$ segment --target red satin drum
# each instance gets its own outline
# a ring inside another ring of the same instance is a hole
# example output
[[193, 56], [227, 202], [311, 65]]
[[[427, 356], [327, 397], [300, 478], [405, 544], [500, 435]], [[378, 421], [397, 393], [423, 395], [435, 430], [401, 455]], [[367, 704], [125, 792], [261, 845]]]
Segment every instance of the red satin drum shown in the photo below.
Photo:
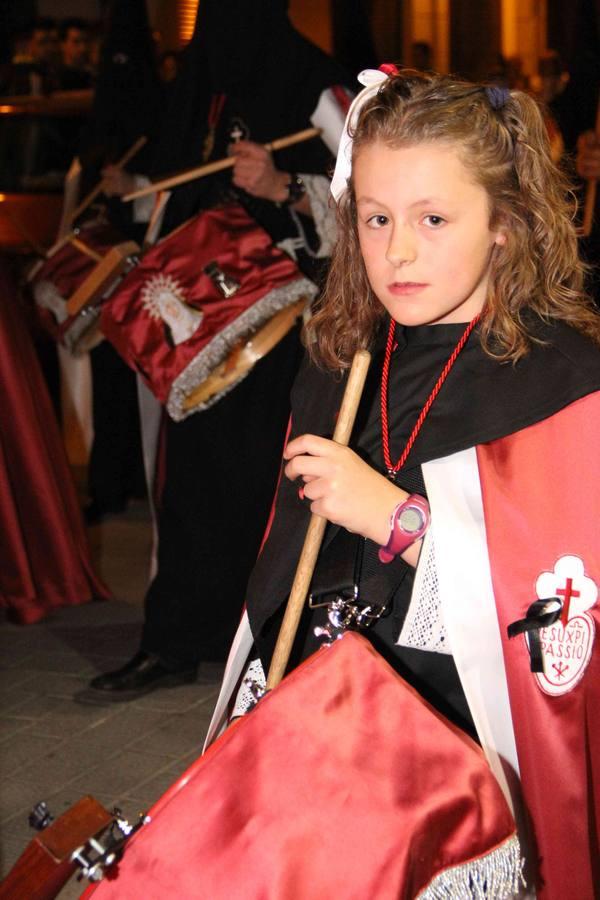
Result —
[[318, 288], [302, 274], [292, 259], [274, 244], [269, 236], [240, 206], [231, 204], [205, 211], [176, 230], [148, 251], [139, 265], [129, 273], [102, 308], [100, 328], [128, 364], [139, 373], [176, 422], [191, 413], [209, 407], [242, 379], [257, 359], [276, 343], [315, 295]]
[[333, 897], [349, 900], [435, 900], [442, 897], [509, 897], [520, 889], [521, 860], [514, 819], [479, 747], [424, 702], [358, 633], [350, 633], [317, 652], [260, 701], [254, 710], [233, 724], [150, 810], [150, 820], [131, 840], [121, 861], [108, 872], [106, 880], [84, 894], [96, 900], [163, 900], [168, 897], [204, 900], [328, 900]]
[[99, 305], [115, 286], [123, 273], [136, 264], [140, 249], [136, 243], [123, 240], [113, 227], [103, 222], [93, 222], [78, 228], [68, 240], [54, 252], [49, 251], [49, 255], [30, 277], [31, 288], [36, 304], [41, 325], [53, 338], [62, 343], [75, 354], [84, 352], [102, 339], [99, 329]]

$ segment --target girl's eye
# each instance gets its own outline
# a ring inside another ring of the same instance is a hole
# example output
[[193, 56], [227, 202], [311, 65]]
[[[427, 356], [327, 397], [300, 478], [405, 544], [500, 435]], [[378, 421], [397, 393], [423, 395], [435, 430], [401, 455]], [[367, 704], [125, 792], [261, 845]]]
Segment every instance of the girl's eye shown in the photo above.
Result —
[[424, 217], [423, 222], [427, 225], [432, 228], [438, 228], [444, 224], [446, 220], [442, 217], [438, 215], [433, 214], [429, 214]]
[[388, 217], [382, 214], [379, 214], [372, 216], [367, 220], [367, 224], [369, 227], [377, 229], [385, 226], [389, 222]]

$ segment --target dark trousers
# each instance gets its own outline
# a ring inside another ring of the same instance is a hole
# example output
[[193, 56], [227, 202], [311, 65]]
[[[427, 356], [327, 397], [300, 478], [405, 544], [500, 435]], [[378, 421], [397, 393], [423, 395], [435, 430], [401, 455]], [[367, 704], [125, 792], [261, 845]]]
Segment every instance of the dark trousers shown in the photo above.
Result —
[[289, 393], [302, 355], [297, 328], [253, 368], [245, 380], [211, 409], [194, 414], [179, 424], [168, 420], [166, 443], [166, 475], [159, 513], [158, 572], [147, 593], [142, 648], [159, 654], [163, 663], [172, 668], [192, 667], [201, 660], [225, 659], [241, 615], [247, 581], [258, 554], [276, 488], [290, 408]]
[[135, 373], [127, 366], [108, 341], [104, 341], [91, 351], [93, 398], [93, 414], [94, 436], [88, 471], [88, 490], [91, 498], [102, 511], [111, 512], [122, 510], [130, 496], [144, 496], [145, 485], [136, 381]]

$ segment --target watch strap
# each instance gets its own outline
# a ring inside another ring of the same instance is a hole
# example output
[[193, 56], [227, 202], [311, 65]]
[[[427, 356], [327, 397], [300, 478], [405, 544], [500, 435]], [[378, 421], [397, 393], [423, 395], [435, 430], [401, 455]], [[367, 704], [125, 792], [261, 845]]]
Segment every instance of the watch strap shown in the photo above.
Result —
[[[422, 537], [428, 529], [430, 518], [429, 504], [425, 498], [417, 494], [413, 494], [396, 506], [392, 514], [390, 522], [390, 534], [387, 544], [381, 547], [378, 554], [381, 563], [388, 563]], [[408, 511], [413, 511], [419, 518], [420, 522], [415, 529], [409, 529], [404, 528], [401, 521]]]

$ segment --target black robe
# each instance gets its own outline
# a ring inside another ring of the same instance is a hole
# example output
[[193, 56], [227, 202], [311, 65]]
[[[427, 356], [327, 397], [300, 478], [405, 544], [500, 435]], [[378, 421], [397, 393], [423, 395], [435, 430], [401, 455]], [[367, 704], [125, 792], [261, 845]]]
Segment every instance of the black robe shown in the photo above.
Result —
[[[214, 406], [179, 423], [166, 421], [166, 475], [159, 516], [158, 574], [148, 590], [142, 648], [159, 655], [164, 665], [173, 669], [192, 667], [201, 659], [224, 658], [236, 628], [244, 598], [246, 582], [257, 555], [274, 492], [289, 411], [289, 392], [302, 357], [297, 327], [257, 365], [243, 383]], [[282, 2], [254, 0], [251, 9], [237, 0], [203, 0], [196, 32], [182, 76], [184, 81], [193, 72], [207, 78], [209, 90], [197, 88], [197, 107], [210, 119], [213, 95], [225, 97], [215, 128], [212, 158], [224, 156], [236, 125], [249, 140], [262, 142], [309, 127], [309, 120], [323, 89], [347, 81], [344, 71], [291, 27]], [[289, 210], [231, 189], [230, 174], [191, 183], [174, 192], [167, 207], [163, 228], [173, 228], [193, 214], [233, 194], [276, 242], [297, 232]], [[281, 170], [325, 174], [332, 160], [321, 140], [313, 140], [277, 154], [275, 163]], [[193, 138], [186, 148], [187, 165], [198, 162], [207, 133], [206, 118], [202, 127], [188, 118], [182, 125]], [[168, 137], [172, 143], [181, 141], [177, 130], [178, 112], [174, 106]], [[311, 254], [303, 254], [298, 264], [317, 278]]]
[[[472, 334], [437, 397], [396, 482], [407, 491], [425, 495], [421, 464], [513, 433], [542, 420], [600, 387], [599, 349], [581, 334], [562, 324], [553, 326], [538, 324], [535, 333], [546, 343], [533, 345], [529, 354], [515, 365], [495, 361], [483, 352], [477, 331]], [[473, 734], [470, 712], [451, 656], [395, 645], [411, 599], [414, 571], [399, 557], [386, 566], [378, 562], [376, 544], [329, 524], [310, 590], [332, 594], [351, 587], [356, 576], [364, 602], [387, 604], [387, 614], [366, 632], [380, 653], [439, 711]], [[282, 477], [272, 529], [248, 584], [247, 607], [250, 624], [265, 672], [268, 667], [308, 523], [308, 503], [298, 500], [298, 486]], [[389, 388], [390, 447], [393, 460], [400, 456], [424, 403], [466, 325], [460, 324], [397, 328], [398, 346], [392, 357]], [[293, 388], [291, 437], [306, 433], [330, 437], [345, 384], [306, 362]], [[377, 341], [350, 446], [377, 470], [385, 474], [381, 445], [380, 383], [384, 340]], [[313, 627], [324, 624], [325, 612], [305, 610], [291, 661], [293, 667], [321, 644], [313, 635]]]

